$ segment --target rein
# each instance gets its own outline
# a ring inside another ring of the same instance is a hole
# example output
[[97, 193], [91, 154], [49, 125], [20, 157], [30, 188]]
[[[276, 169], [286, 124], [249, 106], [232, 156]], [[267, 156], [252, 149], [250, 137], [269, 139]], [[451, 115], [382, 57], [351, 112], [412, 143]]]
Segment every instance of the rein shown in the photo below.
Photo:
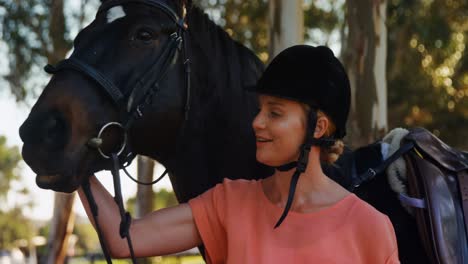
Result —
[[[130, 232], [131, 216], [124, 208], [122, 196], [119, 170], [123, 169], [129, 178], [140, 184], [147, 185], [155, 184], [167, 174], [167, 170], [153, 182], [147, 183], [141, 182], [133, 178], [125, 169], [136, 155], [129, 148], [127, 141], [127, 132], [134, 122], [143, 116], [145, 107], [151, 103], [153, 98], [157, 94], [161, 82], [177, 58], [178, 52], [182, 53], [185, 72], [186, 100], [184, 110], [185, 123], [188, 119], [190, 107], [191, 89], [190, 81], [191, 63], [188, 53], [187, 36], [187, 28], [185, 17], [179, 17], [175, 11], [166, 3], [156, 0], [111, 0], [103, 3], [97, 12], [97, 16], [113, 7], [129, 3], [138, 3], [157, 8], [168, 16], [177, 25], [177, 30], [171, 34], [161, 54], [154, 63], [138, 80], [130, 91], [130, 95], [127, 101], [119, 88], [108, 78], [92, 66], [73, 55], [69, 58], [61, 61], [56, 66], [48, 65], [44, 68], [47, 73], [54, 74], [65, 69], [78, 71], [98, 83], [119, 110], [121, 114], [122, 123], [118, 122], [109, 122], [100, 129], [98, 136], [89, 140], [87, 145], [97, 150], [102, 158], [112, 160], [111, 172], [113, 176], [114, 186], [114, 199], [118, 206], [121, 219], [119, 231], [121, 238], [126, 238], [133, 264], [136, 263]], [[111, 258], [98, 221], [98, 208], [90, 187], [88, 178], [81, 184], [91, 209], [102, 250], [108, 264], [112, 263]], [[102, 151], [102, 135], [109, 127], [117, 127], [123, 131], [123, 141], [116, 152], [107, 154]]]

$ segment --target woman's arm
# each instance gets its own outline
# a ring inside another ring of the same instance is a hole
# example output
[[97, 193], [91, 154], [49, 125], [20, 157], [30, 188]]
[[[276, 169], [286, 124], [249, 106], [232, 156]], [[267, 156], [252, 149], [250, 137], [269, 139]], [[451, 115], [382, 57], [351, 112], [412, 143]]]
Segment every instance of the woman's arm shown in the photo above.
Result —
[[[165, 255], [182, 251], [192, 248], [201, 244], [202, 242], [196, 227], [190, 207], [186, 204], [181, 204], [177, 206], [156, 211], [141, 218], [132, 220], [130, 230], [135, 256], [141, 257]], [[104, 238], [109, 249], [110, 254], [115, 258], [125, 258], [130, 256], [126, 239], [122, 239], [119, 234], [119, 227], [121, 219], [117, 205], [112, 197], [109, 193], [93, 175], [90, 179], [90, 184], [91, 190], [98, 206], [98, 221]], [[93, 225], [95, 226], [89, 204], [82, 188], [80, 187], [78, 192], [87, 214]]]

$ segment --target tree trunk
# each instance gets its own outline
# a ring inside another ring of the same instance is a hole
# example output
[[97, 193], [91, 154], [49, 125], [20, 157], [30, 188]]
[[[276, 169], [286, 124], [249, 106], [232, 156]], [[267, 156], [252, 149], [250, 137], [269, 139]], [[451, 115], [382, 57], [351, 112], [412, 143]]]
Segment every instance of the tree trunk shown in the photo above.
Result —
[[[153, 211], [154, 207], [154, 201], [153, 197], [154, 193], [153, 192], [152, 185], [143, 185], [139, 184], [137, 187], [136, 201], [135, 212], [135, 217], [139, 218]], [[153, 180], [154, 162], [153, 160], [147, 157], [143, 156], [138, 156], [138, 161], [137, 165], [138, 169], [137, 176], [139, 181], [144, 182], [150, 182]], [[151, 263], [150, 258], [142, 258], [137, 260], [138, 264], [147, 264]]]
[[377, 138], [381, 137], [387, 132], [387, 101], [386, 66], [387, 45], [386, 10], [387, 5], [385, 0], [367, 0], [363, 1], [351, 0], [346, 2], [347, 6], [347, 20], [349, 32], [347, 38], [343, 55], [344, 62], [347, 68], [351, 84], [352, 100], [349, 122], [348, 123], [348, 140], [351, 145], [355, 147], [365, 145], [373, 142]]
[[269, 32], [270, 44], [269, 48], [270, 60], [280, 52], [286, 48], [295, 45], [304, 43], [304, 29], [303, 0], [270, 0], [269, 5], [269, 22], [270, 28]]
[[66, 31], [66, 27], [64, 11], [64, 4], [63, 0], [52, 0], [49, 10], [50, 14], [49, 35], [52, 45], [48, 47], [46, 47], [49, 52], [48, 55], [48, 62], [54, 64], [63, 59], [68, 51], [70, 50], [71, 46], [65, 38]]
[[[68, 247], [68, 241], [74, 226], [74, 214], [72, 211], [75, 194], [55, 193], [54, 211], [48, 240], [47, 263], [50, 264], [59, 264], [64, 263]], [[49, 36], [52, 45], [44, 47], [42, 48], [48, 51], [47, 54], [48, 63], [54, 64], [65, 57], [71, 47], [65, 38], [66, 28], [64, 12], [64, 5], [63, 0], [52, 0], [49, 9], [50, 17]]]
[[47, 264], [60, 264], [64, 263], [66, 256], [68, 246], [68, 242], [69, 238], [72, 233], [74, 225], [74, 214], [72, 213], [75, 193], [70, 194], [60, 193], [55, 193], [54, 210], [48, 239], [47, 254]]
[[[154, 210], [153, 193], [152, 185], [148, 186], [149, 185], [143, 185], [139, 184], [137, 187], [135, 217], [142, 217], [146, 214], [151, 212]], [[153, 160], [147, 157], [143, 156], [138, 156], [138, 180], [142, 182], [150, 182], [153, 180], [154, 162]]]

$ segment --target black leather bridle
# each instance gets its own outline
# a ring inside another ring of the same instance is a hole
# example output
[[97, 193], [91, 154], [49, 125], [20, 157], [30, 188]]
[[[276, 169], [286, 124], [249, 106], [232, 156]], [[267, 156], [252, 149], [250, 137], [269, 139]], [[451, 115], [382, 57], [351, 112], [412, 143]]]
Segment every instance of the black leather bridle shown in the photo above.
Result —
[[[127, 132], [135, 121], [143, 116], [145, 107], [152, 102], [153, 96], [157, 94], [161, 82], [177, 58], [179, 53], [182, 52], [185, 69], [186, 100], [184, 109], [185, 115], [185, 122], [187, 122], [190, 108], [190, 60], [188, 55], [187, 34], [187, 28], [185, 13], [181, 17], [168, 5], [164, 2], [156, 0], [109, 0], [101, 4], [96, 16], [107, 11], [111, 8], [129, 3], [137, 3], [156, 8], [168, 16], [176, 24], [176, 30], [171, 34], [161, 53], [155, 61], [129, 90], [128, 100], [121, 92], [127, 89], [120, 89], [105, 75], [76, 56], [63, 60], [55, 66], [48, 65], [44, 68], [46, 72], [53, 74], [65, 69], [77, 71], [94, 80], [99, 85], [112, 101], [119, 111], [121, 118], [120, 122], [109, 122], [101, 128], [97, 136], [88, 142], [88, 146], [95, 148], [103, 158], [112, 160], [111, 170], [114, 182], [114, 199], [118, 206], [121, 217], [120, 236], [126, 238], [133, 263], [136, 263], [129, 230], [131, 221], [130, 214], [124, 210], [121, 190], [119, 170], [124, 169], [128, 176], [134, 180], [125, 169], [136, 155], [129, 148], [126, 138]], [[111, 127], [116, 127], [122, 130], [124, 135], [123, 141], [115, 153], [106, 154], [100, 148], [104, 131]], [[82, 184], [83, 190], [88, 200], [95, 222], [98, 235], [107, 263], [112, 263], [109, 252], [97, 220], [98, 214], [98, 208], [90, 188], [89, 179], [85, 179]], [[153, 184], [160, 180], [167, 172], [167, 169], [158, 179], [150, 183], [141, 184]]]

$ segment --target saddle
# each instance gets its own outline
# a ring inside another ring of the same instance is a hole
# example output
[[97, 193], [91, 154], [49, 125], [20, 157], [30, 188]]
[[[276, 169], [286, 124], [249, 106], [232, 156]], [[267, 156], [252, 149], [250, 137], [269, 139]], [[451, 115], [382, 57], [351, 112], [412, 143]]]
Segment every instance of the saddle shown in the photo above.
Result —
[[[428, 131], [422, 128], [417, 128], [409, 131], [401, 140], [398, 148], [380, 167], [387, 167], [390, 163], [394, 163], [393, 174], [403, 182], [406, 187], [397, 189], [401, 203], [415, 216], [419, 234], [426, 253], [432, 263], [452, 263], [457, 264], [468, 263], [468, 153], [457, 150], [449, 146]], [[395, 167], [397, 161], [403, 164]], [[390, 171], [388, 167], [387, 174], [390, 178]]]

